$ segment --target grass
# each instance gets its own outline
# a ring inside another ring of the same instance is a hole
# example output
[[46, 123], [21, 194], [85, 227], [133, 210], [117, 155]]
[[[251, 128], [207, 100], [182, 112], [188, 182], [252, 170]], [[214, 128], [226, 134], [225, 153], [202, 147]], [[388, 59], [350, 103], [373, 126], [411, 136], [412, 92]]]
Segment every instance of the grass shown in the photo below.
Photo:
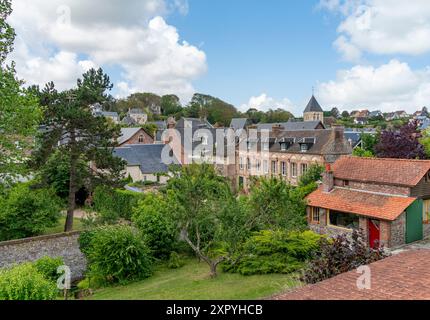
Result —
[[98, 290], [89, 299], [100, 300], [233, 300], [256, 299], [269, 297], [274, 294], [283, 292], [300, 285], [300, 284], [293, 275], [281, 275], [277, 274], [265, 275], [245, 276], [220, 272], [217, 278], [213, 279], [209, 277], [209, 267], [203, 263], [199, 263], [194, 259], [188, 259], [186, 265], [179, 269], [169, 269], [166, 267], [158, 267], [152, 277], [143, 281], [137, 282], [125, 286], [109, 287]]
[[[59, 220], [56, 226], [46, 229], [46, 231], [42, 234], [44, 235], [48, 235], [60, 233], [64, 232], [64, 229], [66, 218], [65, 216], [62, 216]], [[74, 218], [73, 223], [73, 231], [80, 231], [84, 229], [84, 227], [81, 219], [79, 218]]]

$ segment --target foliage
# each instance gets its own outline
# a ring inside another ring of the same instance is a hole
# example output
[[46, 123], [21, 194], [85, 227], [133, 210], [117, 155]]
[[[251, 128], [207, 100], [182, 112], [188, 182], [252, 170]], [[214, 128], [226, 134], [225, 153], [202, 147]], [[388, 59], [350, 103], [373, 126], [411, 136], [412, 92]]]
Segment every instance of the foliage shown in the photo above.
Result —
[[[117, 141], [120, 134], [120, 127], [110, 123], [103, 117], [94, 117], [89, 106], [95, 103], [104, 103], [112, 98], [106, 93], [112, 88], [109, 77], [100, 69], [96, 70], [92, 69], [83, 75], [82, 79], [77, 79], [77, 86], [73, 89], [58, 93], [53, 83], [48, 83], [42, 92], [36, 90], [41, 104], [44, 108], [42, 125], [48, 129], [38, 137], [38, 148], [33, 152], [32, 165], [34, 169], [42, 169], [53, 152], [57, 151], [65, 156], [69, 161], [69, 185], [67, 219], [66, 218], [65, 232], [73, 229], [73, 216], [76, 203], [76, 194], [79, 190], [81, 180], [85, 180], [92, 190], [94, 185], [107, 184], [117, 186], [121, 184], [124, 161], [114, 156], [112, 149], [117, 145]], [[81, 162], [87, 163], [85, 167], [80, 166]]]
[[359, 157], [370, 158], [374, 157], [374, 154], [370, 151], [362, 149], [364, 148], [358, 147], [353, 150], [353, 156]]
[[44, 276], [44, 278], [56, 283], [57, 280], [59, 276], [57, 272], [58, 268], [59, 267], [64, 265], [64, 261], [61, 257], [55, 258], [53, 258], [46, 256], [34, 262], [34, 265], [37, 271]]
[[36, 99], [29, 90], [23, 88], [23, 81], [16, 78], [15, 64], [7, 65], [5, 63], [7, 56], [13, 49], [13, 44], [15, 37], [14, 29], [8, 24], [7, 19], [12, 12], [11, 0], [0, 0], [0, 106], [0, 187], [11, 184], [19, 177], [28, 173], [25, 163], [29, 151], [33, 145], [33, 141], [32, 137], [36, 132], [41, 114], [39, 106]]
[[226, 271], [237, 273], [244, 275], [280, 273], [289, 273], [294, 272], [304, 267], [304, 263], [313, 256], [313, 254], [319, 250], [320, 236], [310, 231], [288, 233], [282, 230], [264, 230], [256, 233], [247, 240], [242, 251], [237, 259], [230, 261], [223, 266]]
[[42, 274], [38, 272], [35, 266], [30, 263], [22, 264], [9, 269], [0, 270], [0, 300], [55, 300], [57, 293], [57, 289], [55, 283], [44, 278]]
[[418, 159], [425, 159], [425, 151], [424, 146], [419, 142], [422, 136], [418, 128], [418, 123], [414, 121], [402, 126], [399, 130], [394, 130], [382, 131], [379, 143], [375, 147], [377, 157], [382, 158]]
[[152, 123], [148, 123], [142, 126], [142, 127], [145, 131], [147, 133], [153, 138], [155, 138], [157, 130], [158, 130], [158, 126], [156, 124]]
[[423, 134], [422, 139], [421, 137], [420, 142], [423, 146], [425, 151], [426, 157], [428, 160], [430, 157], [430, 129], [426, 129], [422, 134]]
[[182, 106], [179, 99], [176, 95], [166, 95], [161, 97], [160, 107], [161, 105], [163, 115], [166, 116], [179, 115], [182, 111]]
[[262, 119], [263, 124], [264, 123], [273, 123], [286, 122], [295, 117], [289, 112], [282, 109], [277, 109], [275, 110], [269, 109], [264, 115]]
[[324, 238], [321, 239], [320, 250], [313, 260], [309, 264], [303, 275], [302, 280], [307, 283], [315, 283], [352, 270], [360, 266], [369, 264], [387, 257], [387, 255], [382, 247], [378, 249], [372, 249], [368, 246], [363, 233], [355, 230], [350, 238], [345, 234], [338, 236], [332, 240], [328, 240]]
[[[249, 204], [254, 216], [259, 218], [258, 224], [260, 229], [281, 228], [287, 231], [300, 230], [306, 228], [306, 204], [303, 198], [302, 188], [295, 188], [279, 178], [275, 177], [263, 178], [255, 179], [250, 188]], [[313, 184], [312, 189], [316, 186]]]
[[60, 202], [52, 189], [36, 189], [29, 183], [22, 183], [16, 185], [8, 191], [4, 198], [0, 198], [0, 241], [16, 239], [34, 236], [42, 234], [46, 229], [55, 226], [60, 216], [61, 207]]
[[133, 210], [137, 205], [139, 200], [141, 200], [144, 196], [143, 194], [126, 190], [118, 189], [114, 189], [104, 186], [98, 186], [94, 192], [93, 199], [94, 210], [98, 213], [102, 223], [114, 223], [121, 219], [131, 220]]
[[181, 260], [181, 258], [177, 252], [171, 252], [170, 255], [167, 265], [170, 269], [178, 269], [184, 266], [185, 262]]
[[[107, 226], [97, 229], [89, 238], [89, 246], [87, 242], [84, 252], [88, 260], [90, 277], [101, 278], [105, 279], [109, 283], [115, 283], [147, 278], [152, 274], [152, 259], [149, 249], [139, 233], [130, 226], [117, 225], [115, 226]], [[84, 241], [80, 240], [81, 246], [88, 238]]]
[[134, 210], [132, 221], [140, 230], [146, 243], [152, 251], [154, 257], [162, 259], [166, 259], [175, 248], [179, 237], [179, 234], [171, 213], [169, 209], [169, 205], [163, 196], [151, 193], [146, 195], [145, 199], [139, 202], [139, 205]]
[[181, 233], [181, 237], [193, 250], [198, 257], [210, 266], [212, 277], [217, 275], [217, 266], [229, 256], [246, 237], [257, 219], [249, 219], [249, 213], [233, 195], [228, 181], [217, 174], [213, 166], [205, 164], [201, 165], [193, 164], [182, 168], [180, 172], [174, 172], [175, 176], [169, 180], [167, 188], [167, 200], [174, 219], [177, 223]]
[[308, 185], [312, 183], [317, 183], [315, 182], [321, 181], [323, 172], [324, 172], [324, 167], [320, 165], [314, 164], [316, 165], [311, 165], [306, 172], [300, 178], [299, 183], [299, 187], [303, 187]]

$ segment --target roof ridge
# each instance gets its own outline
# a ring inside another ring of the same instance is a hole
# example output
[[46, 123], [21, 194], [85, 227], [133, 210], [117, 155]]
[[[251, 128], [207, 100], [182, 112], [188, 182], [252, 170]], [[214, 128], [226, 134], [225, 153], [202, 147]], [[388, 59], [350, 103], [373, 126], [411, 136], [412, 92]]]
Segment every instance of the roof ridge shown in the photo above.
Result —
[[430, 162], [430, 159], [408, 159], [390, 158], [368, 158], [356, 156], [347, 156], [343, 158], [345, 159], [349, 158], [353, 159], [357, 159], [369, 161], [390, 161], [409, 162], [419, 162], [423, 163], [426, 162]]

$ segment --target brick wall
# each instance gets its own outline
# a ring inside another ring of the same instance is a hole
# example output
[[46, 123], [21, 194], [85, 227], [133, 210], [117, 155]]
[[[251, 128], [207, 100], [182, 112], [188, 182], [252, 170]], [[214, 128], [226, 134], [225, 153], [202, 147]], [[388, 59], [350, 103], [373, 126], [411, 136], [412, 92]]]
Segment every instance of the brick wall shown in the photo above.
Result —
[[25, 262], [32, 262], [46, 256], [55, 258], [58, 257], [62, 257], [65, 263], [71, 269], [73, 281], [74, 280], [82, 278], [86, 269], [86, 259], [79, 249], [78, 239], [79, 235], [79, 232], [69, 232], [71, 233], [66, 233], [32, 238], [0, 242], [0, 268], [8, 267]]

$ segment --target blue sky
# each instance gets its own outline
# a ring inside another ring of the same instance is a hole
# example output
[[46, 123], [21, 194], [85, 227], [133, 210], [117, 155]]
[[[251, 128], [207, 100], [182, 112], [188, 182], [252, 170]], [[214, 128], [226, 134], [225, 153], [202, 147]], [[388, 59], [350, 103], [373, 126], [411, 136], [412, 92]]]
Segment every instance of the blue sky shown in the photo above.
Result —
[[314, 86], [316, 96], [326, 110], [335, 106], [342, 110], [368, 109], [385, 111], [404, 110], [412, 112], [430, 104], [430, 0], [274, 0], [128, 0], [125, 6], [122, 0], [13, 0], [14, 12], [10, 20], [18, 34], [12, 58], [16, 61], [18, 74], [30, 84], [43, 84], [53, 79], [59, 89], [69, 88], [83, 72], [92, 67], [102, 67], [111, 77], [115, 85], [114, 96], [123, 97], [135, 92], [153, 92], [159, 94], [177, 94], [185, 104], [195, 92], [210, 94], [233, 104], [242, 110], [252, 107], [262, 110], [280, 107], [299, 115], [309, 99]]

